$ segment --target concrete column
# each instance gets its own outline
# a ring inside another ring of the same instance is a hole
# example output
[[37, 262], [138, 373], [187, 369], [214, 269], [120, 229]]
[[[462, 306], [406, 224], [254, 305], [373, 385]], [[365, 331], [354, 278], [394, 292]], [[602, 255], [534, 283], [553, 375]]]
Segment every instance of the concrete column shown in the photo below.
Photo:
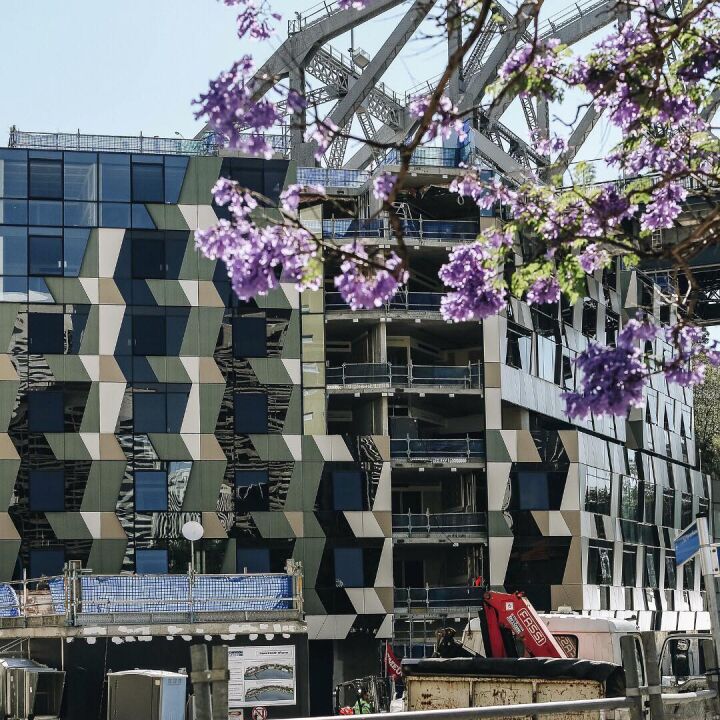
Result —
[[[299, 167], [311, 167], [315, 165], [315, 162], [311, 145], [304, 140], [307, 127], [307, 119], [306, 110], [291, 114], [291, 127], [290, 131], [291, 145], [291, 159], [296, 161]], [[304, 96], [306, 91], [304, 68], [298, 67], [291, 70], [289, 76], [289, 88]]]

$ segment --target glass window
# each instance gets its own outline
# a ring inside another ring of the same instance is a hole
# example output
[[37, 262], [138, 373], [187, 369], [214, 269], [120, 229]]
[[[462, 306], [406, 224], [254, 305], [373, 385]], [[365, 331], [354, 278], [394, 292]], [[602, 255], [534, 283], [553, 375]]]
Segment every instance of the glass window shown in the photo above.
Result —
[[364, 587], [363, 557], [363, 550], [360, 548], [336, 548], [334, 551], [334, 564], [336, 585], [340, 587]]
[[682, 492], [681, 497], [681, 518], [680, 527], [684, 529], [692, 523], [693, 519], [693, 499], [691, 494]]
[[604, 543], [601, 541], [590, 541], [588, 548], [588, 583], [596, 585], [612, 585], [613, 565], [613, 548], [612, 543]]
[[662, 525], [668, 527], [675, 527], [675, 491], [670, 488], [663, 488], [662, 505]]
[[100, 168], [100, 199], [104, 201], [129, 202], [131, 197], [130, 188], [130, 157], [122, 154], [101, 154], [99, 158]]
[[517, 473], [516, 487], [517, 491], [517, 501], [515, 505], [517, 510], [548, 510], [550, 506], [549, 495], [548, 477], [547, 473], [541, 472], [522, 471]]
[[27, 233], [26, 228], [0, 227], [0, 275], [21, 275], [23, 276], [27, 274]]
[[665, 588], [673, 590], [676, 589], [677, 583], [675, 554], [670, 551], [666, 551], [665, 558], [666, 571], [665, 580]]
[[100, 208], [100, 226], [114, 228], [126, 228], [130, 227], [131, 223], [130, 205], [121, 203], [101, 203]]
[[80, 273], [86, 249], [89, 241], [90, 229], [73, 229], [69, 228], [64, 230], [64, 255], [65, 277], [77, 277]]
[[134, 474], [135, 482], [135, 508], [137, 512], [163, 512], [168, 510], [168, 492], [167, 475], [165, 471], [146, 471], [136, 470]]
[[64, 196], [66, 200], [74, 200], [93, 201], [97, 200], [97, 172], [96, 155], [88, 153], [66, 153], [64, 157]]
[[29, 192], [31, 198], [44, 199], [62, 199], [63, 193], [62, 162], [58, 160], [42, 159], [36, 158], [29, 161]]
[[7, 198], [27, 198], [27, 153], [12, 150], [0, 149], [0, 197]]
[[635, 587], [637, 579], [637, 547], [630, 545], [625, 545], [623, 548], [622, 582], [622, 584], [627, 587]]
[[29, 556], [30, 564], [30, 577], [35, 579], [43, 577], [50, 577], [62, 574], [65, 562], [65, 551], [61, 548], [35, 548], [30, 550]]
[[168, 551], [165, 549], [136, 549], [135, 556], [136, 574], [166, 574], [168, 571]]
[[28, 218], [30, 225], [51, 226], [62, 226], [63, 208], [62, 203], [58, 201], [31, 200], [28, 205], [29, 207]]
[[265, 317], [258, 317], [242, 316], [233, 318], [233, 357], [238, 358], [254, 358], [267, 356], [267, 330]]
[[132, 235], [132, 276], [137, 279], [158, 278], [165, 278], [165, 245], [163, 233], [133, 233]]
[[141, 229], [155, 229], [155, 225], [145, 205], [139, 204], [133, 204], [131, 207], [131, 224], [132, 228]]
[[133, 339], [133, 353], [137, 355], [150, 356], [166, 354], [166, 324], [164, 315], [156, 314], [135, 314], [133, 317], [132, 327]]
[[588, 466], [586, 480], [586, 490], [585, 511], [598, 514], [611, 515], [611, 480], [609, 474], [589, 467]]
[[133, 158], [132, 167], [132, 198], [133, 202], [148, 203], [164, 203], [164, 198], [163, 167], [161, 158], [159, 163], [153, 161], [149, 158]]
[[255, 511], [269, 511], [269, 479], [267, 470], [261, 470], [259, 471], [235, 471], [236, 512], [241, 513], [245, 513]]
[[250, 573], [266, 573], [270, 571], [270, 551], [266, 548], [238, 548], [236, 552], [236, 566], [237, 572], [241, 573], [245, 572]]
[[0, 200], [0, 224], [19, 225], [26, 225], [28, 220], [28, 206], [26, 200]]
[[28, 313], [28, 340], [29, 352], [35, 354], [64, 354], [65, 348], [64, 315], [60, 313]]
[[652, 588], [657, 588], [659, 580], [659, 548], [645, 547], [645, 564], [644, 581], [645, 587]]
[[[188, 163], [188, 157], [183, 157], [165, 156], [165, 203], [174, 204], [178, 202]], [[284, 176], [281, 185], [281, 189], [284, 182]]]
[[62, 470], [29, 470], [29, 507], [30, 511], [53, 512], [61, 512], [65, 510], [65, 489], [64, 474]]
[[332, 472], [334, 510], [364, 510], [363, 504], [362, 489], [363, 481], [362, 472], [358, 470], [338, 470]]
[[97, 225], [97, 207], [96, 203], [88, 202], [65, 202], [64, 207], [64, 225], [72, 227], [93, 227]]
[[655, 525], [656, 487], [654, 483], [647, 481], [643, 482], [644, 494], [644, 522]]
[[620, 517], [624, 519], [638, 521], [642, 518], [639, 492], [640, 484], [639, 480], [631, 476], [623, 475], [621, 481]]
[[532, 336], [526, 331], [522, 329], [508, 326], [507, 337], [506, 364], [511, 367], [524, 370], [526, 372], [530, 372], [531, 362]]
[[695, 560], [691, 560], [683, 564], [683, 588], [690, 591], [695, 591]]
[[164, 393], [154, 392], [135, 392], [133, 395], [133, 408], [134, 428], [137, 433], [163, 433], [167, 431], [167, 416], [166, 397]]
[[27, 394], [28, 406], [28, 425], [30, 432], [39, 432], [60, 433], [64, 432], [64, 400], [62, 391], [48, 390], [46, 391], [32, 391]]
[[242, 433], [266, 433], [268, 430], [268, 411], [267, 396], [262, 393], [236, 393], [234, 397], [234, 420], [235, 432]]
[[188, 401], [188, 392], [182, 391], [175, 392], [171, 391], [166, 394], [167, 418], [167, 433], [180, 433]]
[[61, 236], [45, 236], [31, 235], [29, 238], [29, 274], [32, 276], [59, 276], [63, 274], [63, 240]]
[[0, 302], [22, 302], [28, 300], [28, 279], [25, 277], [0, 277]]

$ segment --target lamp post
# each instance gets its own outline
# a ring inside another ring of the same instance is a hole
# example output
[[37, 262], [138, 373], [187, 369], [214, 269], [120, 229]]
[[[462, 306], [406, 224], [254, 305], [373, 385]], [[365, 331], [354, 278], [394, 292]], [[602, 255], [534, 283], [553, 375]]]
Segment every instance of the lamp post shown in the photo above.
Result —
[[191, 574], [195, 574], [195, 562], [194, 543], [202, 538], [204, 534], [204, 529], [200, 522], [194, 521], [188, 521], [183, 526], [181, 531], [184, 538], [190, 541], [191, 552], [190, 561], [190, 570]]

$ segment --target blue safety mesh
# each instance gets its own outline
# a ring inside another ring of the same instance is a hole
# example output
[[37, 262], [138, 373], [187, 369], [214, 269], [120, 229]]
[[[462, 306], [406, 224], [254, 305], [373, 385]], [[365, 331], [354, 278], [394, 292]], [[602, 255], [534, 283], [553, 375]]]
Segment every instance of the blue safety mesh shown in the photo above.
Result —
[[64, 579], [61, 577], [54, 577], [56, 578], [51, 578], [47, 581], [50, 591], [52, 599], [53, 609], [56, 614], [65, 614], [65, 596]]
[[4, 584], [0, 584], [0, 617], [17, 617], [20, 615], [18, 598], [14, 589], [8, 584], [2, 583]]

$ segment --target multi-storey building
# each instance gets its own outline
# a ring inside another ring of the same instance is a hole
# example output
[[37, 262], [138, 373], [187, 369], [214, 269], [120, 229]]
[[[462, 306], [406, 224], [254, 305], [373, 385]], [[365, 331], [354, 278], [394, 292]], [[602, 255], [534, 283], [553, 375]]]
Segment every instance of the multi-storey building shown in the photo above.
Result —
[[480, 228], [502, 221], [502, 208], [481, 215], [475, 205], [447, 192], [460, 153], [436, 148], [418, 154], [396, 210], [404, 225], [411, 282], [394, 300], [377, 310], [350, 312], [333, 289], [328, 261], [326, 290], [299, 294], [291, 285], [249, 303], [234, 299], [224, 269], [196, 253], [192, 232], [217, 220], [209, 188], [223, 174], [274, 199], [288, 181], [324, 181], [332, 200], [307, 201], [302, 218], [328, 241], [393, 246], [389, 224], [372, 199], [370, 173], [299, 168], [293, 163], [225, 156], [208, 141], [14, 134], [13, 148], [0, 151], [0, 339], [0, 445], [3, 495], [0, 510], [0, 573], [4, 579], [54, 574], [71, 558], [96, 572], [185, 572], [190, 553], [179, 529], [188, 518], [202, 521], [206, 535], [197, 545], [199, 566], [206, 572], [276, 571], [291, 557], [303, 564], [315, 710], [327, 707], [332, 680], [376, 673], [385, 638], [404, 654], [425, 653], [439, 625], [462, 624], [480, 606], [482, 586], [524, 591], [540, 610], [560, 607], [638, 616], [642, 627], [703, 627], [700, 576], [692, 563], [675, 572], [672, 539], [697, 513], [708, 513], [709, 491], [695, 458], [691, 393], [654, 378], [644, 408], [624, 418], [597, 418], [573, 424], [564, 413], [561, 393], [578, 382], [572, 359], [589, 342], [612, 342], [623, 321], [641, 307], [667, 323], [674, 313], [639, 273], [619, 268], [589, 277], [582, 301], [533, 308], [513, 297], [504, 312], [481, 323], [446, 324], [440, 316], [437, 271], [455, 245], [473, 239]]

